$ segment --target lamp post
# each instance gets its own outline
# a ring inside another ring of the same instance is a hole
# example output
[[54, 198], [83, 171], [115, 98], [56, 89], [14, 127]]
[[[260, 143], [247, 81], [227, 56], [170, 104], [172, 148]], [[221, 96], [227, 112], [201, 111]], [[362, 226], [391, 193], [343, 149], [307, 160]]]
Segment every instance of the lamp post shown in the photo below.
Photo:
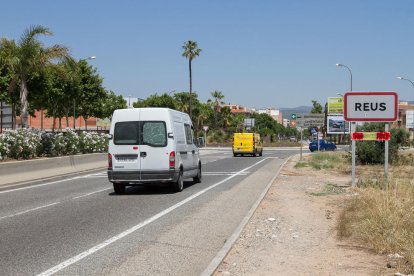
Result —
[[128, 98], [128, 108], [131, 108], [131, 104], [130, 99], [131, 101], [131, 95], [129, 95]]
[[[352, 157], [352, 187], [355, 187], [355, 176], [356, 172], [355, 167], [356, 160], [355, 155], [355, 148], [356, 144], [354, 139], [351, 143], [351, 132], [355, 131], [356, 126], [355, 122], [352, 122], [350, 132], [350, 140], [352, 147], [351, 145]], [[347, 66], [343, 64], [337, 63], [336, 66], [339, 67], [346, 67], [350, 74], [350, 90], [352, 93], [352, 73], [351, 69]]]
[[[398, 78], [397, 76], [397, 79], [402, 80], [409, 81], [412, 85], [414, 89], [414, 85], [413, 81], [412, 81], [409, 79], [407, 79], [403, 77], [399, 76]], [[414, 128], [413, 130], [413, 138], [414, 136]]]
[[401, 76], [397, 77], [397, 79], [401, 80], [405, 80], [410, 82], [412, 85], [414, 89], [414, 83], [410, 80], [403, 77], [399, 77]]
[[[75, 131], [76, 127], [76, 98], [74, 98], [73, 109], [73, 128]], [[92, 56], [85, 58], [79, 60], [92, 60], [96, 59], [96, 56]]]
[[347, 68], [350, 74], [350, 91], [352, 91], [352, 72], [351, 70], [348, 66], [338, 63], [335, 65], [338, 67], [343, 67]]

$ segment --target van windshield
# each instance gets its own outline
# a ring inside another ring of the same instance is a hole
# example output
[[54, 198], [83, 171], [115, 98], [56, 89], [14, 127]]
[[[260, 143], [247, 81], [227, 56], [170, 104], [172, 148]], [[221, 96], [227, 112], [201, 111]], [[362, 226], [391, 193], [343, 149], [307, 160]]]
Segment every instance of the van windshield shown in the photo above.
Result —
[[129, 121], [125, 122], [119, 122], [115, 124], [114, 133], [114, 145], [147, 145], [155, 147], [165, 147], [167, 144], [167, 138], [166, 125], [164, 121]]

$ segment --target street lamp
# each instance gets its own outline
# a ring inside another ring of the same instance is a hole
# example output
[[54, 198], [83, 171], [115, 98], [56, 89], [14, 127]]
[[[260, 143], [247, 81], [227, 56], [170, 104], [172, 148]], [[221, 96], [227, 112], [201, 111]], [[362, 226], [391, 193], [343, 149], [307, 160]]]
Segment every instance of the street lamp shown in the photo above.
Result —
[[[73, 128], [75, 131], [76, 127], [76, 98], [74, 98], [73, 109]], [[82, 58], [79, 60], [92, 60], [96, 59], [96, 56], [91, 56], [86, 58]]]
[[338, 67], [343, 67], [347, 68], [350, 74], [350, 91], [352, 91], [352, 72], [351, 70], [348, 66], [338, 63], [335, 65]]
[[405, 80], [410, 82], [414, 88], [414, 83], [410, 80], [400, 76], [396, 78], [400, 80]]
[[128, 104], [128, 108], [131, 108], [131, 95], [129, 95], [128, 98], [129, 99]]

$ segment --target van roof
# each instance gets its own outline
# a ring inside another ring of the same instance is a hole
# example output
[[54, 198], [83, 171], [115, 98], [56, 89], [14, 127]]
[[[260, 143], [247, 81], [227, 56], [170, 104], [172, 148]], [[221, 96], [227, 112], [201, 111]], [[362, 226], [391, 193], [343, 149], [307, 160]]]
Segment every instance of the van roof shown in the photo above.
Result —
[[176, 113], [178, 113], [184, 115], [188, 115], [187, 113], [181, 112], [173, 109], [160, 107], [145, 107], [143, 108], [135, 108], [121, 109], [117, 109], [113, 112], [124, 114], [129, 114], [127, 113], [133, 114], [139, 111], [150, 112], [158, 111], [159, 112], [166, 112], [170, 111]]

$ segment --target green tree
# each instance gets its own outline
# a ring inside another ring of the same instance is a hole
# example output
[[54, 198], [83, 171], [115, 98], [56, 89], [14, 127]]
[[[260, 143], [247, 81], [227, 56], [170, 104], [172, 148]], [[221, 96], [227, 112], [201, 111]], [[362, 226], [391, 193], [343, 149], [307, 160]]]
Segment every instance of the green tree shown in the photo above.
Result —
[[189, 82], [190, 86], [189, 95], [190, 93], [189, 100], [189, 111], [190, 119], [192, 116], [192, 61], [195, 57], [199, 56], [202, 50], [203, 49], [198, 48], [197, 42], [189, 40], [190, 41], [185, 42], [183, 46], [182, 47], [184, 51], [182, 54], [182, 56], [188, 59], [189, 65]]
[[232, 125], [234, 116], [231, 112], [231, 109], [228, 107], [222, 107], [220, 111], [220, 123], [222, 127], [223, 127], [226, 131], [228, 127]]
[[49, 29], [42, 26], [32, 26], [25, 31], [17, 44], [13, 39], [1, 38], [0, 41], [0, 48], [4, 51], [3, 57], [11, 67], [14, 77], [19, 84], [20, 94], [20, 114], [22, 127], [28, 127], [28, 99], [29, 91], [27, 85], [28, 80], [32, 74], [40, 70], [57, 58], [63, 58], [68, 56], [68, 49], [60, 45], [55, 45], [51, 47], [44, 47], [42, 42], [38, 38], [39, 35], [52, 35]]
[[119, 109], [123, 109], [127, 108], [127, 104], [126, 100], [121, 96], [123, 95], [117, 95], [112, 91], [107, 91], [107, 96], [104, 102], [103, 103], [103, 107], [102, 118], [112, 118], [112, 117], [114, 110]]
[[[356, 159], [363, 164], [380, 164], [384, 163], [385, 143], [381, 141], [358, 141], [356, 144]], [[391, 135], [389, 143], [389, 162], [391, 163], [395, 162], [399, 160], [399, 156], [398, 152], [400, 147], [409, 144], [409, 134], [406, 130], [402, 129], [391, 129], [390, 133]], [[367, 123], [362, 126], [358, 126], [358, 131], [373, 132], [384, 131], [385, 125], [384, 123]]]
[[81, 60], [78, 62], [78, 66], [80, 74], [80, 95], [76, 102], [77, 114], [84, 117], [86, 128], [87, 126], [87, 118], [92, 117], [102, 118], [104, 114], [103, 104], [106, 100], [107, 94], [105, 90], [102, 85], [102, 79], [97, 72], [96, 68], [94, 68], [88, 64], [86, 60]]
[[313, 107], [310, 112], [310, 113], [315, 114], [322, 114], [323, 110], [322, 105], [315, 100], [312, 100]]
[[174, 98], [169, 95], [165, 93], [161, 95], [154, 94], [149, 96], [147, 99], [133, 103], [134, 108], [145, 107], [164, 107], [174, 109], [176, 109], [176, 104]]
[[213, 98], [214, 99], [209, 99], [208, 102], [212, 107], [214, 111], [214, 127], [217, 128], [218, 126], [217, 121], [218, 123], [218, 114], [220, 110], [222, 104], [224, 104], [225, 103], [221, 100], [225, 97], [224, 96], [221, 91], [215, 90], [215, 91], [211, 93], [211, 95]]

